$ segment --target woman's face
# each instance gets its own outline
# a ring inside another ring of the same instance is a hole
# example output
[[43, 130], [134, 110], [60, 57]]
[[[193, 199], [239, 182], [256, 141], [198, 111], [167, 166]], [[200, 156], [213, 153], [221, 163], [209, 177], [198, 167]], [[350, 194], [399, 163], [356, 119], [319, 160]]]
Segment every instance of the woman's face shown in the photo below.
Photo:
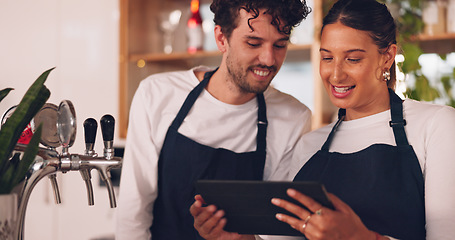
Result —
[[384, 111], [389, 109], [389, 97], [387, 88], [387, 84], [383, 79], [383, 72], [391, 67], [396, 51], [396, 45], [392, 45], [385, 53], [381, 54], [377, 46], [367, 32], [350, 28], [338, 22], [325, 26], [321, 35], [320, 60], [320, 74], [327, 92], [333, 104], [338, 107], [347, 109], [346, 120], [350, 120], [367, 116]]

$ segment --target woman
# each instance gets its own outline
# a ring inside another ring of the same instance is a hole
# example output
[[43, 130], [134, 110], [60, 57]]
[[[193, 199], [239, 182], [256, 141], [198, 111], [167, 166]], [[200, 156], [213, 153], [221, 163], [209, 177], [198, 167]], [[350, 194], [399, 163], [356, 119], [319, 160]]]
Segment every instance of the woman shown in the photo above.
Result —
[[277, 214], [278, 219], [289, 224], [310, 239], [426, 239], [430, 240], [453, 239], [455, 235], [455, 160], [451, 153], [455, 143], [455, 110], [450, 107], [422, 103], [408, 99], [402, 101], [392, 90], [395, 84], [396, 26], [386, 6], [373, 0], [339, 0], [324, 19], [321, 35], [320, 62], [320, 74], [327, 92], [333, 104], [340, 108], [338, 121], [304, 136], [299, 144], [290, 175], [295, 176], [294, 181], [318, 181], [324, 183], [336, 210], [326, 209], [311, 199], [291, 189], [288, 194], [306, 206], [308, 211], [279, 198], [271, 202], [293, 213], [300, 218]]

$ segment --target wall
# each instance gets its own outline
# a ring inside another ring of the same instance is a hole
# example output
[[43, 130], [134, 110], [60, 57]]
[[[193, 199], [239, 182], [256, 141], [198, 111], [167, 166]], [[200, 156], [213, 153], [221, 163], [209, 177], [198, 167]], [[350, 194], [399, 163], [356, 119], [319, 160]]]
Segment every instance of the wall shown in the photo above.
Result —
[[[98, 120], [107, 112], [117, 118], [118, 113], [118, 39], [119, 3], [115, 0], [42, 0], [38, 1], [26, 0], [0, 0], [0, 85], [0, 89], [11, 87], [16, 88], [0, 103], [0, 115], [10, 107], [18, 103], [29, 86], [41, 73], [52, 67], [57, 67], [51, 73], [46, 83], [51, 92], [51, 96], [48, 102], [58, 105], [62, 99], [70, 99], [76, 108], [78, 129], [75, 145], [70, 149], [70, 153], [83, 153], [84, 149], [83, 129], [82, 124], [86, 118], [92, 117]], [[88, 207], [85, 186], [78, 172], [59, 174], [58, 178], [63, 204], [55, 205], [49, 182], [46, 178], [38, 184], [30, 199], [26, 219], [25, 239], [72, 240], [96, 239], [113, 234], [115, 210], [110, 209], [106, 189], [98, 186], [98, 172], [92, 171], [95, 200], [95, 206]], [[102, 141], [100, 129], [95, 148], [98, 153], [102, 153]], [[117, 144], [122, 143], [116, 140]]]

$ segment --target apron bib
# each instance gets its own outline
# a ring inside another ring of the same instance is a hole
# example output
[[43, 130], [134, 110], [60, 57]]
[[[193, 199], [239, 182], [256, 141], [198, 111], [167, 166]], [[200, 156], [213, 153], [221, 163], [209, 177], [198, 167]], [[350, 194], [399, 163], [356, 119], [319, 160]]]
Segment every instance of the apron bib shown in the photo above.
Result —
[[406, 122], [403, 118], [403, 111], [402, 100], [389, 88], [391, 111], [391, 120], [389, 124], [393, 130], [397, 147], [385, 144], [374, 144], [358, 152], [345, 154], [334, 152], [329, 152], [329, 147], [338, 127], [342, 122], [345, 116], [345, 109], [340, 109], [338, 122], [334, 126], [322, 148], [303, 166], [295, 177], [293, 181], [317, 181], [323, 183], [328, 191], [334, 194], [349, 205], [361, 219], [368, 229], [375, 231], [381, 234], [404, 240], [425, 240], [426, 236], [425, 224], [424, 181], [419, 162], [412, 147], [408, 142], [404, 128]]
[[162, 239], [174, 240], [179, 239], [202, 239], [193, 226], [194, 219], [188, 210], [194, 201], [195, 190], [194, 185], [195, 181], [199, 179], [240, 180], [262, 180], [266, 154], [266, 134], [267, 128], [266, 107], [263, 94], [257, 94], [258, 108], [258, 120], [257, 149], [253, 152], [238, 153], [222, 148], [214, 148], [200, 144], [180, 134], [178, 129], [187, 115], [196, 100], [207, 84], [214, 72], [206, 72], [203, 80], [189, 94], [168, 130], [160, 155], [158, 165], [158, 196], [155, 202], [153, 212], [153, 223], [150, 229], [153, 240]]

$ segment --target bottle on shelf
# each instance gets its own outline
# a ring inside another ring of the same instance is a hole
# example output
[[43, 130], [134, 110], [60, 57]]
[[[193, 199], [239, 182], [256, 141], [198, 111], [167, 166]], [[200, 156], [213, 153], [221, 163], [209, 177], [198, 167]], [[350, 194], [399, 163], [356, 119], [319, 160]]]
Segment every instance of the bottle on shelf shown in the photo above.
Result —
[[455, 33], [455, 0], [449, 0], [447, 8], [447, 32], [450, 33]]
[[191, 0], [191, 17], [188, 19], [187, 26], [188, 48], [187, 49], [189, 53], [194, 53], [203, 49], [204, 35], [203, 29], [202, 26], [202, 19], [199, 10], [199, 0]]
[[446, 33], [446, 26], [447, 4], [447, 0], [428, 0], [424, 2], [423, 15], [423, 20], [425, 25], [424, 30], [424, 34], [431, 35], [435, 35], [442, 34]]

